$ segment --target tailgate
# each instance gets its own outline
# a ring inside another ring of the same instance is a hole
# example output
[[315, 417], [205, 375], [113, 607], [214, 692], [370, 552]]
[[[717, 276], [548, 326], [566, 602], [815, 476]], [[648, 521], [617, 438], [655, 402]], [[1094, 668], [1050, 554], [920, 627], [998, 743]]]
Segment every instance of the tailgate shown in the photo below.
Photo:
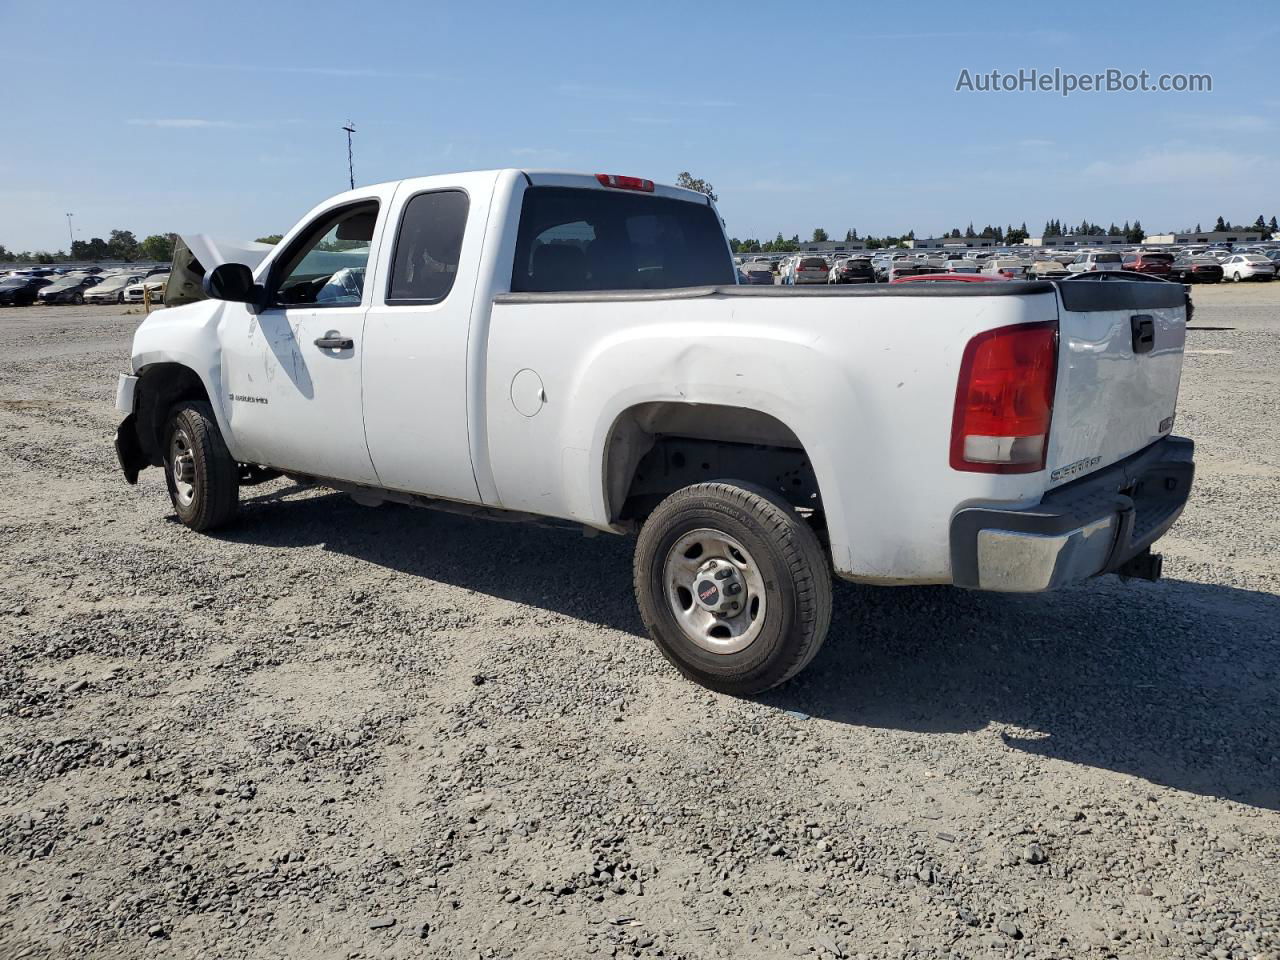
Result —
[[1187, 291], [1177, 283], [1068, 281], [1058, 283], [1060, 340], [1057, 385], [1047, 461], [1051, 487], [1103, 468], [1149, 446], [1172, 429], [1179, 387], [1185, 338]]

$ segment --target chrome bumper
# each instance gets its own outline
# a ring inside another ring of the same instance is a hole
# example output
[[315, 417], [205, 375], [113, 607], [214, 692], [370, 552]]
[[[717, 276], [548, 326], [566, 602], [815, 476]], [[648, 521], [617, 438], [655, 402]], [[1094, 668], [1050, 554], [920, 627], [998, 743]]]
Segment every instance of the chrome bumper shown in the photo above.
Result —
[[952, 581], [959, 586], [990, 591], [1037, 592], [1068, 585], [1103, 573], [1120, 572], [1123, 576], [1136, 567], [1125, 567], [1145, 551], [1177, 521], [1188, 498], [1194, 474], [1193, 442], [1184, 438], [1167, 437], [1126, 460], [1049, 492], [1038, 506], [1017, 510], [978, 506], [958, 511], [951, 524]]

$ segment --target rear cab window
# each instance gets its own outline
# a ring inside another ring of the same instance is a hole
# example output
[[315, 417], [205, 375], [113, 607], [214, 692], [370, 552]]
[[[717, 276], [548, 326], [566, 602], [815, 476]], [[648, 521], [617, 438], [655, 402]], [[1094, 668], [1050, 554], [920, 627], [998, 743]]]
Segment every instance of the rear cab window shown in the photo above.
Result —
[[641, 289], [652, 290], [735, 284], [735, 268], [714, 209], [706, 204], [651, 195], [566, 187], [529, 187], [524, 195], [511, 282], [512, 292], [563, 292]]

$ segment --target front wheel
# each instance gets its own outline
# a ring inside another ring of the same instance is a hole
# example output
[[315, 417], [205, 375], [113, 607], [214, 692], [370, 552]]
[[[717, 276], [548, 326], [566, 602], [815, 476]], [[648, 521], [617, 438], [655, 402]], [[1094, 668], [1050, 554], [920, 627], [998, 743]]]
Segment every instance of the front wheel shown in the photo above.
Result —
[[117, 293], [117, 301], [116, 299], [117, 304], [124, 304], [124, 296], [123, 292]]
[[643, 620], [660, 651], [683, 675], [715, 691], [736, 695], [753, 695], [787, 681], [809, 665], [825, 638], [831, 618], [831, 577], [825, 555], [813, 530], [782, 497], [755, 485], [725, 481], [688, 486], [667, 497], [647, 519], [637, 542], [634, 571], [636, 596]]
[[184, 525], [196, 531], [211, 530], [229, 521], [236, 512], [239, 490], [238, 465], [226, 447], [209, 403], [201, 401], [184, 401], [173, 407], [166, 425], [164, 463], [167, 487], [176, 513]]
[[77, 292], [73, 298], [73, 303], [77, 305], [83, 305], [85, 301], [82, 293]]
[[1233, 275], [1233, 281], [1237, 283], [1241, 282], [1242, 276], [1237, 270]]

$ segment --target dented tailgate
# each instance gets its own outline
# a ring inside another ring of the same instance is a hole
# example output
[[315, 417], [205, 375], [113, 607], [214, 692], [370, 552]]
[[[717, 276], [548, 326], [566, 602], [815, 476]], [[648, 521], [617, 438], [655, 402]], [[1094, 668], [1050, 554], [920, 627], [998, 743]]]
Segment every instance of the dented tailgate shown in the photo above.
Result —
[[1186, 332], [1187, 294], [1185, 287], [1176, 283], [1066, 281], [1058, 283], [1060, 339], [1058, 376], [1047, 463], [1050, 486], [1056, 486], [1108, 466], [1150, 445], [1172, 430], [1178, 394]]

